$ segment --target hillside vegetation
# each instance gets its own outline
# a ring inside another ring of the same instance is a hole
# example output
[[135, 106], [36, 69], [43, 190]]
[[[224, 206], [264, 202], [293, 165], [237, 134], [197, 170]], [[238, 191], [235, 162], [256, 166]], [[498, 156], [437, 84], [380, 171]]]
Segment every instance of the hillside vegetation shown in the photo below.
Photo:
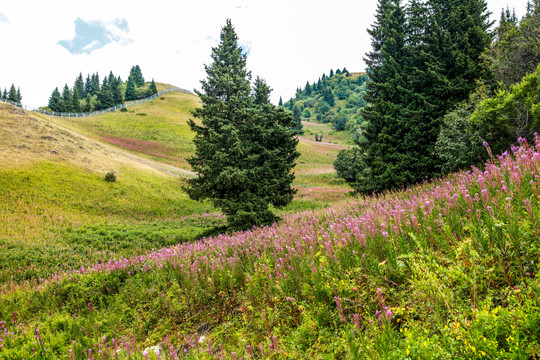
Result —
[[480, 169], [460, 173], [404, 191], [345, 202], [328, 209], [289, 215], [282, 223], [267, 227], [165, 248], [146, 255], [108, 261], [25, 284], [3, 283], [0, 310], [2, 334], [2, 356], [7, 359], [82, 358], [109, 359], [155, 359], [158, 348], [163, 358], [208, 359], [212, 358], [347, 359], [413, 358], [424, 359], [537, 358], [540, 354], [540, 282], [538, 263], [540, 256], [538, 219], [540, 197], [537, 180], [540, 175], [540, 141], [534, 148], [524, 142], [515, 150]]
[[[360, 113], [360, 109], [367, 105], [363, 98], [366, 90], [365, 85], [368, 80], [367, 74], [363, 73], [350, 73], [345, 69], [342, 70], [331, 71], [329, 77], [325, 74], [311, 85], [308, 81], [304, 87], [297, 89], [295, 97], [286, 102], [283, 107], [292, 111], [296, 121], [312, 122], [329, 124], [333, 130], [342, 131], [347, 130], [353, 135], [353, 139], [357, 140], [360, 135], [359, 127], [364, 121]], [[350, 134], [347, 139], [350, 140]]]
[[[94, 262], [132, 255], [194, 239], [210, 229], [223, 224], [223, 217], [209, 205], [190, 200], [182, 189], [186, 176], [193, 176], [185, 159], [193, 153], [192, 134], [187, 125], [191, 110], [199, 105], [197, 96], [182, 93], [170, 93], [148, 103], [131, 108], [129, 112], [115, 112], [98, 117], [78, 118], [57, 118], [39, 114], [33, 114], [0, 102], [0, 192], [2, 199], [0, 208], [0, 283], [12, 278], [17, 282], [50, 275], [55, 272], [85, 266]], [[298, 163], [296, 186], [299, 191], [294, 201], [280, 213], [285, 213], [325, 206], [345, 197], [348, 187], [335, 177], [331, 165], [341, 146], [336, 144], [314, 144], [308, 141], [300, 145], [302, 155]], [[104, 180], [106, 173], [114, 173], [118, 181], [110, 183]]]
[[[206, 228], [210, 228], [216, 223], [198, 220], [200, 216], [210, 214], [210, 218], [220, 218], [210, 206], [191, 201], [181, 189], [183, 181], [176, 176], [185, 176], [184, 171], [131, 155], [119, 149], [72, 132], [5, 103], [0, 103], [0, 196], [0, 283], [12, 278], [16, 281], [42, 276], [48, 276], [56, 271], [74, 268], [103, 259], [137, 253], [195, 238]], [[104, 181], [106, 173], [114, 173], [118, 180], [112, 183]]]

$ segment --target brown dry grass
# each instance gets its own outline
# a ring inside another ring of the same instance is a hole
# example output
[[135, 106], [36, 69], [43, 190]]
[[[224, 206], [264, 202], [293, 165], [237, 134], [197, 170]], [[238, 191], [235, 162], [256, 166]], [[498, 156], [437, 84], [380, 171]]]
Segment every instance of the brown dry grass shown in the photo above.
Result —
[[65, 162], [92, 172], [104, 174], [108, 172], [120, 173], [126, 166], [143, 171], [148, 171], [187, 176], [188, 172], [135, 156], [115, 147], [107, 145], [36, 116], [31, 113], [5, 103], [0, 102], [0, 164], [4, 167], [17, 167], [45, 160]]

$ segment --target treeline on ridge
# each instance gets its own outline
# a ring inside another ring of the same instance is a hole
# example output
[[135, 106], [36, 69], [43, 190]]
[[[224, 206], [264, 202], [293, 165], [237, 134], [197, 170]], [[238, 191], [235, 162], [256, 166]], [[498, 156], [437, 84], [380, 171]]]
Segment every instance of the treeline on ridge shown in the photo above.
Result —
[[21, 90], [20, 92], [20, 87], [16, 87], [18, 88], [16, 89], [14, 84], [12, 84], [9, 90], [9, 92], [5, 87], [2, 93], [1, 88], [0, 89], [0, 100], [4, 101], [8, 100], [17, 103], [21, 103], [22, 99]]
[[81, 72], [71, 88], [66, 83], [61, 93], [57, 87], [53, 91], [49, 99], [48, 105], [48, 109], [55, 112], [69, 112], [73, 113], [88, 112], [105, 109], [119, 105], [126, 101], [131, 101], [147, 97], [157, 93], [156, 85], [153, 79], [148, 86], [145, 86], [145, 81], [141, 69], [139, 65], [135, 65], [131, 69], [127, 82], [123, 82], [120, 76], [116, 77], [112, 72], [101, 81], [98, 73], [87, 75], [85, 81]]

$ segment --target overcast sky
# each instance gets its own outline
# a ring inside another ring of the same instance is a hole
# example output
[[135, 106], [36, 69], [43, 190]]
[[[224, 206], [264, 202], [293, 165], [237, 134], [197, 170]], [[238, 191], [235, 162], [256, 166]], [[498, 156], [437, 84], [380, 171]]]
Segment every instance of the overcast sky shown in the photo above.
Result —
[[[210, 63], [211, 47], [218, 43], [220, 31], [227, 18], [231, 19], [239, 37], [239, 42], [248, 54], [248, 67], [254, 76], [262, 76], [274, 90], [273, 99], [276, 103], [281, 95], [285, 101], [293, 96], [296, 88], [314, 80], [333, 69], [346, 67], [351, 72], [366, 70], [362, 57], [370, 48], [370, 39], [366, 30], [373, 23], [377, 0], [336, 0], [330, 1], [308, 0], [170, 0], [150, 1], [128, 0], [0, 0], [0, 88], [8, 88], [13, 83], [21, 88], [24, 104], [35, 107], [46, 105], [53, 89], [68, 83], [71, 88], [77, 75], [98, 72], [102, 78], [111, 71], [125, 80], [132, 65], [139, 64], [146, 79], [167, 83], [191, 90], [199, 87], [199, 81], [205, 77], [204, 64]], [[501, 8], [511, 3], [519, 17], [525, 13], [526, 0], [487, 0], [494, 20], [498, 19]]]

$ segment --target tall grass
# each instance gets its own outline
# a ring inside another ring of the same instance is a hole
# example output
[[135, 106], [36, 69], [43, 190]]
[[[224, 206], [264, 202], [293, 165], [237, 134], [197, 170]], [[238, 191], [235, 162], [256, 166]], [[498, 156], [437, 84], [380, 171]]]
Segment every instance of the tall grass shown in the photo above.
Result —
[[531, 149], [526, 143], [486, 165], [484, 170], [474, 169], [403, 191], [344, 202], [329, 209], [290, 215], [281, 223], [268, 227], [176, 245], [143, 255], [106, 261], [25, 284], [8, 283], [3, 285], [0, 306], [1, 331], [0, 354], [7, 359], [67, 358], [126, 359], [157, 358], [150, 346], [161, 346], [161, 358], [205, 359], [210, 358], [240, 359], [263, 358], [362, 359], [367, 358], [464, 359], [475, 358], [526, 359], [540, 357], [540, 279], [538, 268], [540, 253], [538, 218], [539, 208], [540, 144]]

